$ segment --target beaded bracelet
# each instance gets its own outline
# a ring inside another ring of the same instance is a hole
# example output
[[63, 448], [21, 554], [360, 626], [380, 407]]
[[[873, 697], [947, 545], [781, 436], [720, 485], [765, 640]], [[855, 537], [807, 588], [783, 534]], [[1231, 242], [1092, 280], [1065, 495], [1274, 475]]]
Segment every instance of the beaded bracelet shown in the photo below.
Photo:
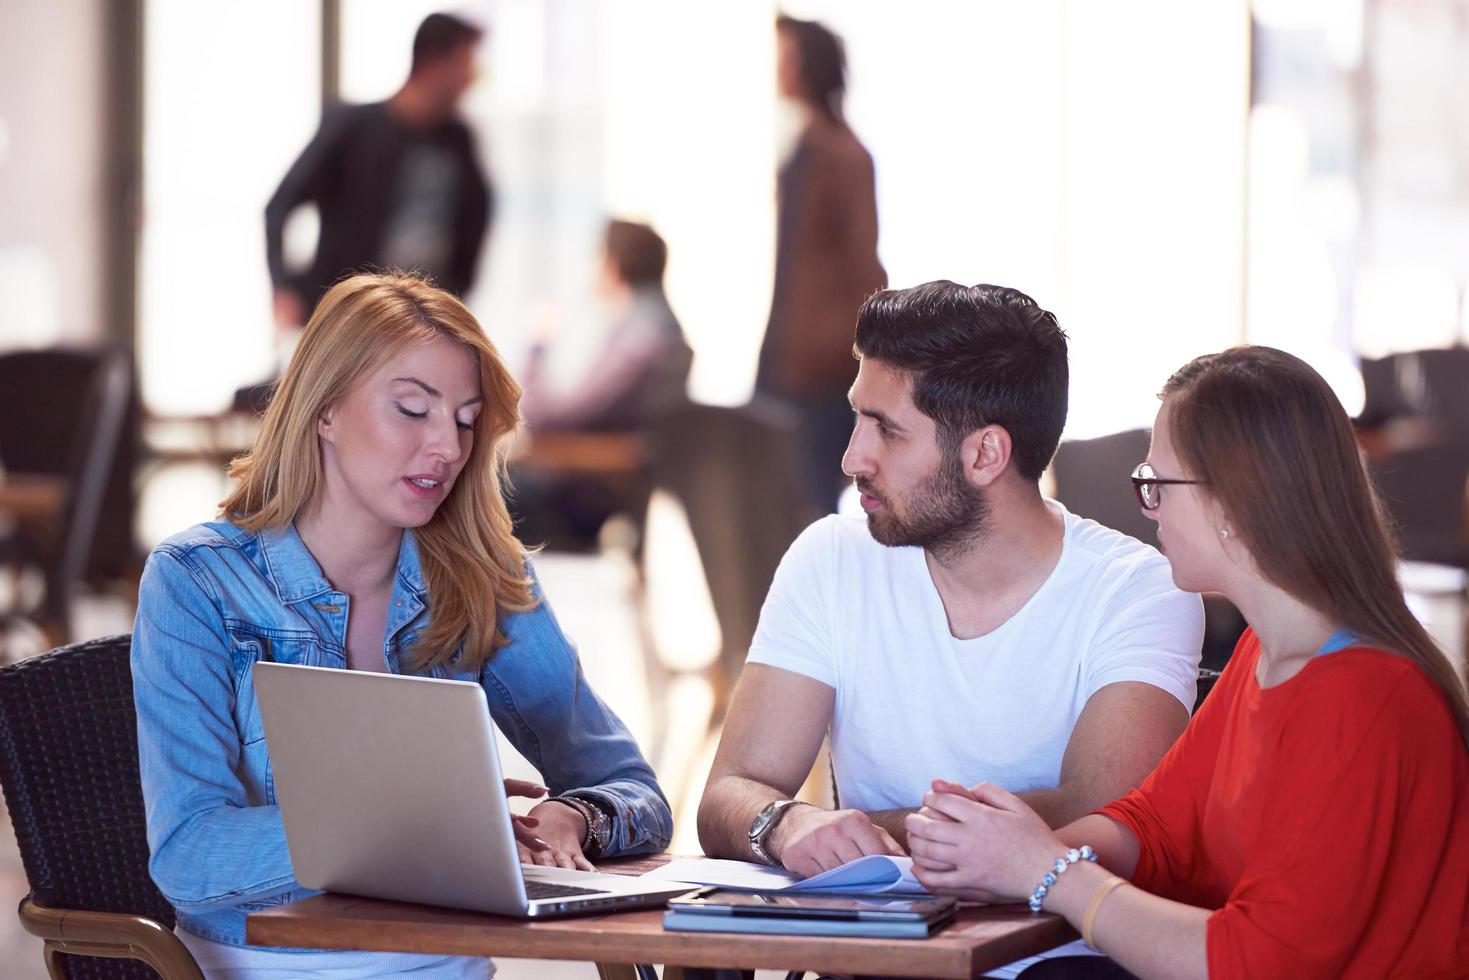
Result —
[[1069, 849], [1062, 858], [1058, 858], [1036, 887], [1029, 899], [1028, 904], [1033, 913], [1042, 911], [1043, 903], [1049, 891], [1057, 882], [1058, 876], [1065, 872], [1069, 866], [1080, 861], [1098, 862], [1098, 857], [1088, 845], [1083, 845], [1079, 848]]

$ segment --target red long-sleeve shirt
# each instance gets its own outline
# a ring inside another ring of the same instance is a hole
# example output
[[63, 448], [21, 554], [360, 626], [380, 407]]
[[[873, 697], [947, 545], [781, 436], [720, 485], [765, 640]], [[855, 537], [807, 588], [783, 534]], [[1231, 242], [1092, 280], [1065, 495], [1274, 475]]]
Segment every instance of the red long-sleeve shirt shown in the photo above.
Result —
[[1211, 978], [1320, 977], [1469, 977], [1469, 755], [1442, 693], [1412, 661], [1360, 645], [1318, 656], [1292, 679], [1265, 690], [1254, 679], [1261, 645], [1247, 630], [1215, 689], [1178, 741], [1140, 788], [1099, 811], [1129, 827], [1141, 846], [1133, 884], [1158, 895], [1217, 911], [1207, 921], [1207, 956]]

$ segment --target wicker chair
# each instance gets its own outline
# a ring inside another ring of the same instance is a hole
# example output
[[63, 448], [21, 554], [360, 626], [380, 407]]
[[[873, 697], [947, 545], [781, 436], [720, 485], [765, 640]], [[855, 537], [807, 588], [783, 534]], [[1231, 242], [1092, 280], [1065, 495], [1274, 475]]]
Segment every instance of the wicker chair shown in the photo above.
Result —
[[19, 906], [24, 929], [44, 940], [43, 954], [50, 976], [56, 980], [151, 978], [161, 974], [167, 980], [203, 980], [203, 973], [173, 931], [174, 911], [149, 878], [144, 809], [140, 786], [130, 663], [130, 636], [122, 635], [71, 645], [0, 669], [0, 782], [14, 827], [31, 892]]

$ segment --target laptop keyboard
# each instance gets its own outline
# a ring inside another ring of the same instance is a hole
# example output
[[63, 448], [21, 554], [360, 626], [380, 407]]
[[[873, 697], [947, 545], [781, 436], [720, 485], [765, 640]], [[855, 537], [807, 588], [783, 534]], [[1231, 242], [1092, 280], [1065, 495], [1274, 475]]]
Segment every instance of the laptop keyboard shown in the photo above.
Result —
[[523, 882], [528, 900], [538, 900], [604, 894], [611, 894], [607, 890], [603, 889], [580, 887], [550, 882], [527, 880]]

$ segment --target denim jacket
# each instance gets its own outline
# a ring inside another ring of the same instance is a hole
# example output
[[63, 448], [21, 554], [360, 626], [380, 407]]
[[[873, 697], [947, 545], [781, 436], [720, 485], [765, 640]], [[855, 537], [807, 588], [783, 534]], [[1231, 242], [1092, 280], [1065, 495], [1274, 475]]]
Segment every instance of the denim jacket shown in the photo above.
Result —
[[[349, 596], [334, 590], [292, 526], [250, 533], [223, 521], [196, 526], [166, 540], [151, 554], [143, 575], [132, 645], [132, 668], [152, 878], [177, 911], [179, 926], [211, 940], [244, 946], [246, 913], [313, 895], [294, 880], [252, 679], [252, 664], [258, 660], [344, 668]], [[553, 794], [571, 793], [600, 799], [616, 814], [606, 857], [660, 850], [668, 845], [672, 827], [670, 809], [649, 766], [622, 721], [590, 690], [575, 652], [544, 599], [530, 612], [503, 615], [500, 625], [509, 640], [480, 671], [436, 666], [432, 676], [478, 682], [486, 692], [494, 724], [538, 770]], [[429, 621], [426, 591], [412, 531], [404, 531], [389, 608], [384, 654], [388, 670], [402, 673], [401, 656]]]

